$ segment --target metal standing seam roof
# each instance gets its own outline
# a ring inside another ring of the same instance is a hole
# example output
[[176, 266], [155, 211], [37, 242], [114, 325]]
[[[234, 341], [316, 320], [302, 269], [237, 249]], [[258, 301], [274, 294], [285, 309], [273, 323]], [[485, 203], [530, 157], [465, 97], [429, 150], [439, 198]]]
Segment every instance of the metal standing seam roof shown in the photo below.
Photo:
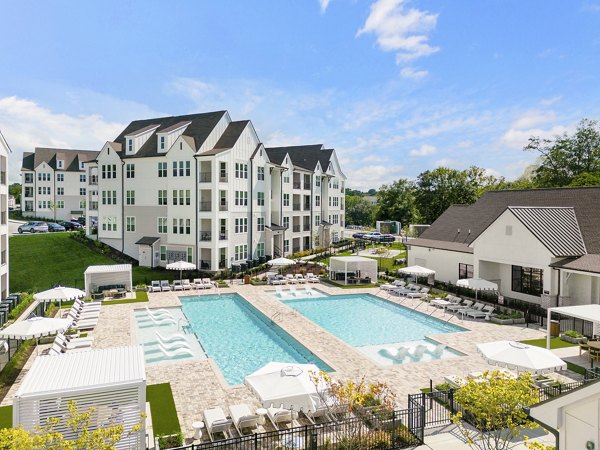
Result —
[[543, 243], [554, 256], [580, 256], [587, 253], [574, 209], [571, 207], [508, 207], [508, 210], [512, 212], [529, 230], [541, 242]]
[[377, 263], [378, 262], [374, 259], [365, 257], [357, 256], [343, 256], [339, 257], [331, 257], [330, 260], [331, 261], [333, 260], [348, 263], [357, 263], [366, 262], [373, 263], [373, 262]]
[[66, 392], [97, 387], [117, 386], [134, 382], [142, 382], [146, 380], [143, 347], [139, 346], [115, 347], [54, 355], [44, 355], [37, 358], [23, 380], [15, 396], [19, 397], [60, 392]]
[[116, 265], [98, 265], [90, 266], [85, 270], [84, 274], [99, 273], [106, 273], [123, 272], [132, 270], [132, 264], [118, 264]]

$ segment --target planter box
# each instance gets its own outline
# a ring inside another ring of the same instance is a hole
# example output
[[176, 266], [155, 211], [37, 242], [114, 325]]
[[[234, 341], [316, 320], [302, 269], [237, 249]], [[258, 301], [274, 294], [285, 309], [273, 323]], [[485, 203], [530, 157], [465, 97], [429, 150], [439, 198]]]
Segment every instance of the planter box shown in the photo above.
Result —
[[135, 287], [135, 291], [138, 292], [146, 292], [148, 291], [148, 287]]
[[586, 337], [581, 337], [575, 338], [562, 334], [561, 333], [560, 338], [561, 340], [574, 344], [580, 344], [585, 338]]
[[491, 322], [496, 324], [505, 325], [512, 325], [514, 320], [515, 319], [510, 318], [506, 319], [502, 319], [494, 316], [493, 315], [490, 319]]
[[513, 319], [513, 324], [525, 324], [526, 322], [525, 318], [523, 317], [517, 319]]

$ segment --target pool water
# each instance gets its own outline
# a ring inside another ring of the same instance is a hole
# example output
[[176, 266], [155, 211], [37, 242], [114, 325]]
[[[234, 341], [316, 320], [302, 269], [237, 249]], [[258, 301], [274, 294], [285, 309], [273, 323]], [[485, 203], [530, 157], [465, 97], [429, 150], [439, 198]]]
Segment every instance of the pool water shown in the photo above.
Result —
[[[369, 294], [353, 294], [351, 295], [328, 296], [323, 298], [309, 298], [284, 300], [284, 303], [347, 343], [355, 347], [362, 348], [362, 352], [370, 356], [382, 348], [391, 344], [405, 344], [404, 346], [411, 347], [410, 342], [423, 340], [430, 335], [465, 331], [465, 329], [393, 303]], [[458, 353], [449, 349], [441, 354], [442, 359]], [[378, 356], [371, 358], [384, 365], [383, 359]], [[398, 364], [401, 362], [393, 361], [384, 364]], [[417, 362], [412, 359], [405, 362]]]
[[183, 311], [189, 323], [190, 331], [196, 334], [207, 355], [216, 361], [226, 381], [233, 385], [242, 383], [245, 377], [271, 361], [291, 363], [314, 363], [323, 371], [333, 370], [282, 329], [237, 294], [222, 294], [185, 297], [180, 298]]

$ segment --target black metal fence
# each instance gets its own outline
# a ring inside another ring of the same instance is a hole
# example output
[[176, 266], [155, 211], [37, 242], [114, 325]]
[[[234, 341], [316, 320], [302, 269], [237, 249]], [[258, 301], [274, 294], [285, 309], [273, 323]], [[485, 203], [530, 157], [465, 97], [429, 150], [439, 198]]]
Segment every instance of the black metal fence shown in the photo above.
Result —
[[339, 421], [335, 421], [243, 436], [211, 442], [205, 442], [178, 447], [177, 450], [196, 450], [219, 449], [242, 450], [303, 449], [310, 450], [325, 449], [330, 450], [363, 449], [403, 449], [423, 444], [422, 410], [418, 408], [383, 412], [363, 411], [355, 417]]

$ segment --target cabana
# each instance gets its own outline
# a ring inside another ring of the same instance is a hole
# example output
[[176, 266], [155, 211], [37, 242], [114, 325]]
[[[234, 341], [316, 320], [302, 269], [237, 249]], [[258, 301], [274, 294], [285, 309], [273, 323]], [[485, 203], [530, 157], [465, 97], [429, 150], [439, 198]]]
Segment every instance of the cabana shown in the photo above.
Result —
[[594, 333], [597, 334], [598, 329], [600, 322], [600, 305], [596, 304], [590, 304], [586, 305], [581, 305], [560, 307], [548, 308], [547, 313], [547, 344], [546, 348], [550, 350], [551, 326], [551, 314], [554, 312], [566, 316], [572, 317], [586, 321], [592, 322], [594, 327]]
[[331, 280], [342, 281], [346, 284], [369, 284], [377, 279], [377, 260], [358, 256], [345, 256], [343, 257], [330, 257], [330, 270], [329, 275]]
[[132, 291], [132, 268], [131, 264], [121, 264], [117, 265], [102, 265], [90, 266], [84, 271], [85, 281], [85, 287], [86, 295], [90, 296], [93, 293], [122, 289], [128, 291]]
[[[55, 429], [69, 439], [74, 439], [75, 435], [65, 422], [69, 415], [69, 402], [74, 401], [81, 412], [93, 407], [95, 410], [91, 417], [89, 429], [93, 430], [104, 426], [123, 425], [123, 436], [116, 446], [118, 450], [146, 449], [144, 420], [141, 415], [145, 413], [146, 391], [146, 379], [143, 346], [117, 347], [53, 355], [38, 356], [25, 376], [13, 399], [13, 426], [22, 425], [25, 430], [33, 431], [36, 426], [44, 426], [50, 417], [62, 418], [61, 424]], [[138, 432], [130, 432], [138, 424], [142, 424]]]

